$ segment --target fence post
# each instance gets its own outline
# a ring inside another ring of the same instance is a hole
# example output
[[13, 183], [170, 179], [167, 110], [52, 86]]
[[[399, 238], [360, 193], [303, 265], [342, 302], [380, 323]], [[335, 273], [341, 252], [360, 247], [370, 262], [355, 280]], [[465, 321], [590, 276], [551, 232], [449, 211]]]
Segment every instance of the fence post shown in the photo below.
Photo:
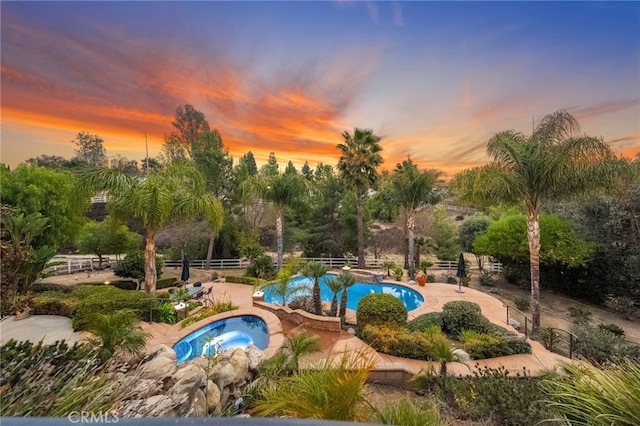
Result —
[[506, 306], [506, 323], [509, 324], [509, 307], [508, 305], [504, 305]]
[[525, 314], [525, 339], [526, 339], [530, 338], [528, 336], [528, 318]]

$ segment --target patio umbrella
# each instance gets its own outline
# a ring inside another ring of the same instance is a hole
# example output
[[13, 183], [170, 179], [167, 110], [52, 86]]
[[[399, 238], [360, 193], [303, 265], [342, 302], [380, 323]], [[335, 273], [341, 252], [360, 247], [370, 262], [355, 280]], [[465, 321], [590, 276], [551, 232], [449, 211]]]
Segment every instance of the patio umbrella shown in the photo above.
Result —
[[461, 251], [459, 258], [456, 277], [457, 276], [459, 279], [459, 287], [456, 291], [460, 293], [461, 293], [465, 292], [461, 289], [461, 285], [462, 279], [466, 277], [466, 268], [465, 261], [463, 255]]
[[187, 258], [185, 256], [183, 259], [182, 269], [181, 280], [185, 282], [189, 279], [190, 274], [189, 273], [189, 262]]

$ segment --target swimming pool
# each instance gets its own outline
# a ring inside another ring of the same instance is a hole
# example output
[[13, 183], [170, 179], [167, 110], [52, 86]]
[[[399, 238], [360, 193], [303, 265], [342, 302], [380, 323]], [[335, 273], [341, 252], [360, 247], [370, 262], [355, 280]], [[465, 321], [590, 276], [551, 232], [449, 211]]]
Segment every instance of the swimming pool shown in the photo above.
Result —
[[[388, 293], [400, 299], [407, 306], [407, 311], [411, 311], [421, 306], [424, 302], [423, 296], [414, 290], [401, 285], [389, 284], [371, 284], [357, 283], [348, 289], [347, 309], [356, 310], [358, 303], [363, 296], [374, 293]], [[332, 278], [336, 278], [336, 275], [327, 274], [319, 279], [322, 301], [331, 302], [333, 294], [326, 285], [326, 280]], [[263, 289], [265, 293], [264, 301], [268, 303], [277, 304], [282, 304], [282, 298], [276, 295], [273, 288], [268, 287]], [[305, 277], [296, 277], [290, 283], [290, 285], [304, 285], [312, 290], [314, 281], [313, 278]], [[343, 291], [338, 292], [338, 303], [339, 301]], [[287, 299], [287, 303], [291, 301]]]
[[250, 343], [263, 350], [268, 346], [268, 332], [266, 324], [261, 318], [251, 315], [244, 315], [214, 322], [195, 331], [182, 339], [173, 346], [179, 363], [192, 359], [197, 356], [212, 355], [217, 351], [234, 348], [246, 348]]

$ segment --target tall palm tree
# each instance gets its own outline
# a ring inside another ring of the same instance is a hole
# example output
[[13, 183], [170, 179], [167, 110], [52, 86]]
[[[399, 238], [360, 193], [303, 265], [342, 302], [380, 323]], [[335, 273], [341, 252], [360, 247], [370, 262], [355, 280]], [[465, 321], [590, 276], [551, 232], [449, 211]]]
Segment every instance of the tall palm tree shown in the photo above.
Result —
[[407, 234], [408, 248], [408, 254], [407, 258], [409, 263], [413, 263], [415, 258], [414, 221], [414, 217], [418, 208], [427, 204], [439, 201], [439, 192], [433, 191], [438, 178], [443, 172], [435, 170], [419, 170], [409, 157], [402, 162], [397, 164], [391, 177], [391, 186], [393, 190], [393, 198], [403, 209], [405, 213], [406, 222], [405, 226]]
[[276, 226], [277, 248], [277, 267], [279, 271], [283, 264], [283, 214], [286, 207], [294, 206], [300, 202], [306, 187], [303, 178], [294, 170], [288, 171], [281, 175], [277, 175], [271, 179], [266, 189], [265, 198], [273, 203], [276, 209]]
[[462, 200], [481, 203], [502, 202], [522, 205], [526, 213], [528, 242], [530, 257], [532, 327], [536, 331], [540, 326], [540, 234], [539, 217], [546, 201], [574, 197], [610, 184], [614, 178], [619, 177], [626, 168], [620, 166], [622, 161], [616, 160], [607, 144], [600, 138], [579, 135], [579, 125], [575, 118], [563, 109], [542, 118], [529, 138], [515, 131], [504, 131], [496, 134], [488, 143], [487, 150], [493, 161], [485, 166], [464, 171], [457, 176], [451, 186]]
[[339, 316], [343, 318], [346, 314], [346, 311], [348, 299], [348, 289], [356, 283], [355, 276], [349, 272], [343, 271], [338, 278], [341, 285], [341, 288], [343, 291], [341, 298], [340, 307], [340, 312]]
[[322, 315], [322, 308], [320, 291], [319, 278], [323, 276], [327, 273], [328, 269], [322, 262], [314, 261], [308, 261], [305, 265], [301, 272], [305, 277], [314, 277], [313, 298], [314, 308], [316, 315]]
[[172, 221], [194, 217], [206, 217], [212, 227], [220, 229], [224, 212], [221, 204], [207, 189], [202, 174], [190, 163], [183, 161], [177, 161], [147, 175], [134, 177], [128, 176], [117, 170], [111, 169], [92, 169], [83, 171], [81, 177], [84, 184], [95, 189], [103, 189], [109, 192], [109, 210], [114, 216], [124, 220], [137, 219], [141, 221], [146, 231], [145, 260], [145, 291], [155, 294], [156, 288], [155, 235]]
[[381, 138], [375, 135], [372, 130], [355, 128], [352, 136], [347, 130], [343, 134], [344, 142], [337, 145], [341, 155], [337, 167], [346, 185], [355, 192], [356, 198], [357, 222], [358, 256], [358, 268], [364, 268], [364, 201], [368, 190], [374, 186], [378, 179], [377, 169], [383, 162], [381, 154], [382, 148], [379, 143]]
[[326, 284], [329, 289], [333, 294], [330, 311], [330, 315], [334, 318], [337, 314], [338, 310], [338, 303], [337, 294], [342, 288], [342, 282], [337, 277], [326, 280]]

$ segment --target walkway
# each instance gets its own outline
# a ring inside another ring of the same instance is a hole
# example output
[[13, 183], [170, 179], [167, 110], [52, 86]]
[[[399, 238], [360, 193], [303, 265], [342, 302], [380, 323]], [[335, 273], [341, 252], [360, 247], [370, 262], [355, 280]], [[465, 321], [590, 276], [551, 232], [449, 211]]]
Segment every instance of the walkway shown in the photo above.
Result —
[[0, 344], [3, 345], [12, 338], [19, 341], [24, 341], [28, 340], [35, 343], [42, 340], [45, 345], [52, 344], [60, 340], [65, 340], [69, 343], [77, 342], [82, 338], [82, 334], [78, 332], [74, 332], [71, 325], [71, 319], [62, 316], [44, 315], [35, 315], [21, 320], [15, 321], [13, 316], [3, 319], [0, 323]]

